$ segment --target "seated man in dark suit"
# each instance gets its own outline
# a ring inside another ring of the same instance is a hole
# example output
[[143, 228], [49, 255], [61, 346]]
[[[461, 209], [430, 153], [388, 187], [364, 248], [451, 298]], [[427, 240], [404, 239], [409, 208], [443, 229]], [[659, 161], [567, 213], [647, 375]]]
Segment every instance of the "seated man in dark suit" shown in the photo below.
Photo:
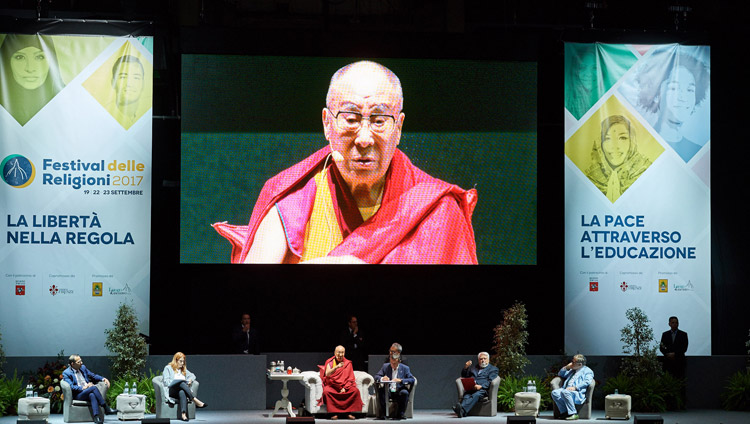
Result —
[[397, 402], [398, 408], [398, 412], [394, 419], [406, 419], [405, 414], [409, 396], [409, 387], [406, 385], [413, 385], [415, 381], [414, 377], [411, 373], [409, 367], [401, 363], [401, 358], [402, 346], [394, 342], [390, 349], [389, 362], [384, 364], [375, 376], [375, 380], [380, 383], [385, 383], [390, 382], [390, 384], [379, 384], [377, 389], [379, 392], [379, 397], [380, 415], [377, 419], [383, 419], [386, 409], [386, 396]]
[[499, 372], [498, 368], [489, 364], [489, 355], [486, 351], [478, 354], [478, 362], [474, 367], [471, 360], [467, 361], [461, 373], [461, 378], [473, 378], [475, 383], [473, 390], [466, 390], [461, 402], [456, 404], [453, 408], [454, 411], [459, 418], [466, 416], [481, 398], [487, 396], [488, 391], [493, 380], [498, 376]]
[[[109, 380], [88, 370], [83, 364], [81, 356], [74, 354], [69, 357], [69, 367], [63, 371], [63, 379], [70, 385], [75, 400], [83, 400], [89, 402], [94, 422], [99, 423], [104, 423], [104, 418], [103, 414], [116, 414], [118, 411], [109, 407], [95, 384], [101, 381], [110, 387]], [[105, 410], [102, 413], [100, 406]]]
[[678, 329], [679, 321], [676, 316], [669, 317], [669, 324], [670, 330], [664, 332], [661, 337], [660, 350], [664, 356], [663, 366], [665, 371], [670, 373], [674, 376], [680, 378], [684, 378], [686, 361], [685, 354], [688, 347], [688, 336], [686, 332]]

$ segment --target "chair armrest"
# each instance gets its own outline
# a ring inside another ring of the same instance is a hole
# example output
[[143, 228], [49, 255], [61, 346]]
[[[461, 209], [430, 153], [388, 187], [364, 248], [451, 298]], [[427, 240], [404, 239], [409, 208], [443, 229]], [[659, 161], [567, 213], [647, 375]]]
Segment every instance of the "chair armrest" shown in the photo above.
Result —
[[555, 377], [551, 380], [550, 385], [551, 389], [554, 390], [561, 388], [561, 386], [563, 382], [561, 377], [557, 376], [558, 377]]
[[367, 373], [362, 371], [354, 371], [357, 386], [362, 386], [365, 388], [369, 388], [375, 382], [374, 377]]
[[499, 388], [502, 378], [499, 376], [492, 380], [489, 390], [488, 394], [488, 398], [493, 399], [497, 399]]
[[299, 381], [305, 388], [309, 389], [314, 387], [319, 384], [322, 385], [322, 380], [320, 377], [319, 373], [312, 371], [306, 371], [299, 373], [304, 377]]
[[464, 394], [464, 390], [462, 380], [461, 382], [461, 378], [457, 378], [455, 381], [458, 395], [458, 399], [462, 399]]

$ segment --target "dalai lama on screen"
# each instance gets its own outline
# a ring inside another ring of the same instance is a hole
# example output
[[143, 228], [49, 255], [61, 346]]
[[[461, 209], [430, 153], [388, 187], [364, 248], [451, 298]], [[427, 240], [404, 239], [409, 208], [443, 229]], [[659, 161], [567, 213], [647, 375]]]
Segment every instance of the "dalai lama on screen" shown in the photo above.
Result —
[[249, 224], [244, 227], [217, 222], [213, 227], [232, 243], [232, 263], [348, 263], [477, 264], [476, 249], [471, 217], [477, 200], [476, 189], [465, 190], [430, 176], [415, 166], [398, 147], [404, 121], [402, 85], [395, 74], [380, 64], [363, 60], [346, 66], [333, 74], [322, 114], [324, 134], [330, 144], [267, 181], [253, 210]]

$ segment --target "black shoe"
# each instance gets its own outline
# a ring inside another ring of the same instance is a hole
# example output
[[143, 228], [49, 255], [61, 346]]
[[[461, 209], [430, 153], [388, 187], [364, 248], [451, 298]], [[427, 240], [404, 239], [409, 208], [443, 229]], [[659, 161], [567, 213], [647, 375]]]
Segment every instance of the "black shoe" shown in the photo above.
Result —
[[117, 414], [119, 411], [117, 409], [113, 409], [106, 405], [104, 405], [104, 411], [106, 415], [108, 415]]
[[99, 415], [95, 415], [93, 418], [94, 418], [94, 423], [98, 424], [102, 424], [104, 423], [104, 419], [103, 416]]
[[207, 403], [206, 402], [202, 402], [204, 403], [200, 406], [199, 407], [196, 403], [196, 408], [203, 409], [201, 408], [205, 408], [207, 407]]
[[459, 419], [463, 417], [462, 409], [460, 404], [457, 404], [453, 406], [453, 410]]

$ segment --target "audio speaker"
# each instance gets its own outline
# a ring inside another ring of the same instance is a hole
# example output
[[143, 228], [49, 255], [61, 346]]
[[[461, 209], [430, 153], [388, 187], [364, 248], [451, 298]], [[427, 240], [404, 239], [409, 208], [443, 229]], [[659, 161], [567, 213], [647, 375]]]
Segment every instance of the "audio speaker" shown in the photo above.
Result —
[[634, 424], [663, 424], [664, 422], [663, 418], [658, 415], [634, 415]]
[[170, 419], [166, 418], [150, 418], [148, 419], [142, 419], [141, 422], [143, 424], [170, 424]]
[[287, 424], [292, 423], [315, 423], [315, 421], [314, 417], [288, 417], [287, 416], [286, 421]]
[[507, 420], [506, 423], [525, 424], [535, 424], [536, 422], [536, 418], [532, 416], [507, 416]]
[[17, 419], [17, 424], [48, 424], [47, 420], [25, 420]]

